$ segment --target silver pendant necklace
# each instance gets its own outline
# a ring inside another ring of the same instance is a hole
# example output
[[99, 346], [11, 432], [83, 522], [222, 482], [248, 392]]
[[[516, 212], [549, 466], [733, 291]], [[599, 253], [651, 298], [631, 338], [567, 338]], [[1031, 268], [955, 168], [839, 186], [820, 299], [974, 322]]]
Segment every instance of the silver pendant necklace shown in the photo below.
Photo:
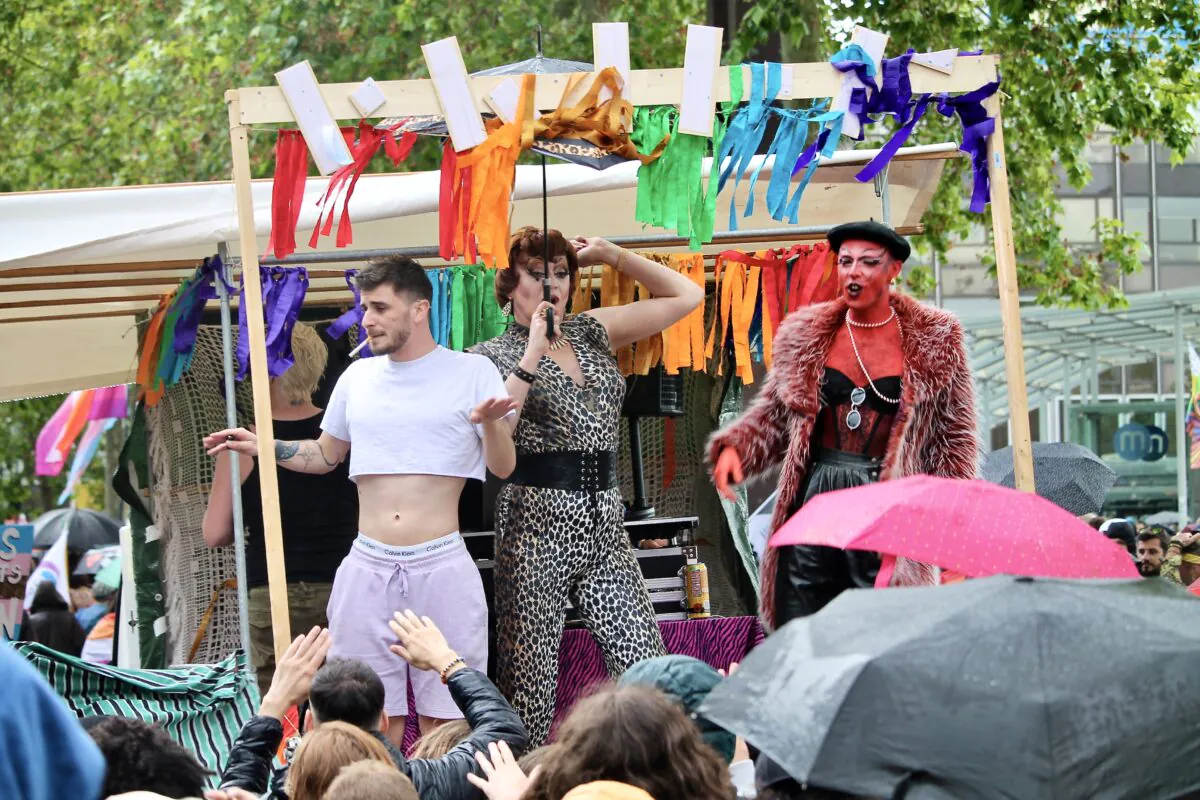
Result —
[[[848, 311], [846, 318], [847, 330], [854, 353], [859, 366], [874, 394], [887, 403], [896, 404], [900, 403], [900, 398], [890, 398], [882, 394], [875, 385], [860, 355], [853, 333], [853, 327], [874, 328], [880, 328], [895, 319], [903, 347], [903, 330], [893, 307], [891, 315], [883, 321], [878, 323], [861, 323], [851, 320]], [[851, 392], [850, 397], [851, 407], [845, 418], [847, 428], [852, 431], [858, 429], [862, 422], [862, 417], [859, 407], [866, 399], [866, 391], [860, 387], [855, 387]]]

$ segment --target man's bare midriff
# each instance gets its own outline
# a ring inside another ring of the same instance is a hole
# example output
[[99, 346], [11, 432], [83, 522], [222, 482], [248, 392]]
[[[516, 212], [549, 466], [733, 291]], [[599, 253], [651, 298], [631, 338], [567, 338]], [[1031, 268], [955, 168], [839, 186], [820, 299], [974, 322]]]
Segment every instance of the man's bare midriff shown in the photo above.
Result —
[[387, 544], [401, 546], [420, 544], [458, 531], [458, 505], [465, 480], [454, 476], [410, 475], [361, 475], [356, 477], [359, 499], [359, 529], [366, 536]]

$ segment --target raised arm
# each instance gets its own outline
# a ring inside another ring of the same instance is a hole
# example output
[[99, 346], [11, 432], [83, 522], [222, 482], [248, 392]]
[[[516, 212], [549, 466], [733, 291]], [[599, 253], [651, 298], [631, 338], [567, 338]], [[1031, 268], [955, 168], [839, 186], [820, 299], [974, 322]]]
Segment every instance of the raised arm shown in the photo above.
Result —
[[244, 482], [253, 468], [252, 460], [238, 457], [236, 453], [230, 452], [223, 456], [218, 456], [208, 502], [202, 522], [202, 534], [207, 547], [219, 547], [233, 543], [234, 533], [232, 511], [232, 489], [229, 475], [232, 463], [236, 462], [239, 473], [239, 481]]
[[[331, 471], [344, 461], [349, 451], [350, 443], [323, 432], [319, 439], [294, 441], [275, 440], [275, 457], [278, 465], [292, 471], [313, 474], [323, 474]], [[229, 451], [253, 457], [257, 455], [257, 438], [254, 433], [242, 428], [218, 431], [203, 438], [204, 446], [209, 455], [215, 456], [224, 451]]]
[[621, 271], [640, 283], [652, 294], [651, 298], [620, 306], [598, 308], [586, 311], [605, 327], [614, 350], [661, 332], [689, 314], [704, 301], [704, 289], [679, 272], [599, 238], [579, 238], [573, 240], [581, 268], [597, 264], [608, 264]]

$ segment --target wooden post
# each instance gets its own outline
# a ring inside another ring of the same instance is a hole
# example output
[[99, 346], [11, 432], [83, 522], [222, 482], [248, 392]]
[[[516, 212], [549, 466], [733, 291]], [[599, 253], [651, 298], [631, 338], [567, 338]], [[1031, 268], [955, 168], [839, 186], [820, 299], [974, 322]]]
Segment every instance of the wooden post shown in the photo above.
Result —
[[1010, 441], [1013, 451], [1015, 489], [1031, 492], [1035, 490], [1023, 346], [1008, 177], [1005, 159], [1002, 120], [999, 98], [997, 93], [985, 101], [985, 108], [995, 119], [995, 130], [988, 140], [988, 168], [991, 191], [991, 207], [997, 278], [1001, 311], [1011, 432]]
[[248, 139], [249, 128], [240, 122], [240, 102], [236, 91], [225, 93], [229, 115], [240, 252], [244, 285], [249, 346], [249, 354], [258, 449], [259, 477], [275, 656], [278, 664], [291, 641], [285, 565], [284, 561], [268, 372], [265, 349], [264, 313], [257, 254]]

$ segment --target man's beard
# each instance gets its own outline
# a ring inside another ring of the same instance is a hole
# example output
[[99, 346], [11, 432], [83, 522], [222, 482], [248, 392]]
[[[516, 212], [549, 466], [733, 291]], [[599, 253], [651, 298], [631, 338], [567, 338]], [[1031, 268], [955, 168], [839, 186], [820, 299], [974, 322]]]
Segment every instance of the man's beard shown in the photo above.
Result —
[[387, 336], [387, 340], [376, 349], [376, 345], [372, 342], [371, 347], [373, 354], [378, 355], [387, 355], [398, 351], [406, 344], [411, 334], [411, 329], [401, 330]]
[[1154, 566], [1153, 566], [1144, 562], [1138, 564], [1139, 573], [1144, 577], [1155, 577], [1160, 575], [1161, 569], [1161, 564]]

